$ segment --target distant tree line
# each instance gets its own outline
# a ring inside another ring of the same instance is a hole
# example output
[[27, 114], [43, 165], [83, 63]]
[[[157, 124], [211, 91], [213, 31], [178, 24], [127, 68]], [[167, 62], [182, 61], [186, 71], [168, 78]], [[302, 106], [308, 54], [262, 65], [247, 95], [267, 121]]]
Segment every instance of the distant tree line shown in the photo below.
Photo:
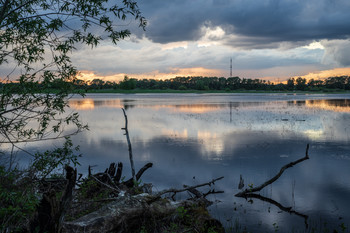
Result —
[[[79, 90], [86, 90], [119, 89], [123, 90], [144, 89], [148, 89], [152, 90], [159, 89], [164, 90], [168, 89], [175, 90], [201, 90], [205, 91], [216, 90], [222, 90], [226, 91], [237, 90], [251, 90], [274, 91], [316, 91], [339, 90], [350, 90], [350, 77], [348, 76], [329, 77], [323, 80], [307, 79], [301, 77], [288, 79], [286, 83], [273, 83], [273, 82], [260, 79], [251, 79], [235, 77], [223, 78], [225, 77], [204, 77], [200, 76], [178, 77], [164, 80], [148, 79], [136, 79], [125, 76], [123, 80], [119, 82], [105, 81], [98, 79], [94, 79], [90, 81], [86, 81], [78, 79], [71, 83], [72, 89]], [[53, 82], [50, 87], [58, 89], [62, 86], [61, 80], [57, 83]], [[17, 85], [14, 83], [9, 84], [0, 84], [0, 85]]]

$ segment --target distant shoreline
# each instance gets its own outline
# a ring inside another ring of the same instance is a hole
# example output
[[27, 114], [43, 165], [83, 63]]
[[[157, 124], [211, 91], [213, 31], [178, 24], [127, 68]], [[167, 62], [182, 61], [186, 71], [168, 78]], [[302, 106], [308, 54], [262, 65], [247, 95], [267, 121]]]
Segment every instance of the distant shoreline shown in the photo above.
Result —
[[91, 89], [93, 90], [88, 90], [84, 93], [107, 93], [130, 94], [136, 94], [140, 93], [140, 94], [144, 93], [149, 94], [153, 93], [157, 94], [164, 93], [180, 93], [178, 94], [184, 93], [188, 94], [193, 93], [201, 94], [212, 93], [221, 93], [225, 94], [236, 93], [261, 93], [284, 94], [350, 94], [350, 91], [342, 90], [335, 90], [329, 89], [331, 90], [317, 91], [277, 91], [255, 90], [233, 90], [229, 91], [221, 90], [188, 90], [158, 89], [134, 89], [130, 90], [116, 89]]

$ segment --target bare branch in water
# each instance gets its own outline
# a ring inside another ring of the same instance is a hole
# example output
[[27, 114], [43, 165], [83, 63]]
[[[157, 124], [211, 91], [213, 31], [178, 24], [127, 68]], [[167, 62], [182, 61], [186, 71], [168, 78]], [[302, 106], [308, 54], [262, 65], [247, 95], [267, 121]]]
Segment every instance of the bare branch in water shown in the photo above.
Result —
[[135, 171], [133, 158], [131, 142], [130, 141], [128, 130], [128, 119], [124, 108], [122, 108], [123, 114], [124, 114], [125, 122], [125, 127], [121, 129], [124, 130], [125, 130], [125, 134], [127, 139], [128, 146], [129, 156], [131, 167], [132, 175], [132, 179], [135, 180]]
[[245, 189], [244, 191], [240, 192], [235, 195], [237, 197], [245, 197], [245, 195], [259, 191], [268, 185], [273, 183], [274, 182], [282, 175], [285, 170], [295, 165], [304, 161], [305, 160], [309, 159], [308, 151], [309, 149], [309, 144], [307, 144], [306, 150], [305, 157], [302, 158], [293, 162], [287, 164], [281, 168], [278, 174], [277, 174], [272, 178], [259, 186], [255, 187], [256, 188]]

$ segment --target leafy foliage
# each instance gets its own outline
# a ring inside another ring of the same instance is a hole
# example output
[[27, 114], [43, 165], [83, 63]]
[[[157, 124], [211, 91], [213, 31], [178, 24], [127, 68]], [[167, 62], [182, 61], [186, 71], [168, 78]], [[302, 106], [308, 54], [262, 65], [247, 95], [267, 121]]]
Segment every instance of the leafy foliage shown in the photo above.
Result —
[[[51, 138], [62, 137], [64, 125], [73, 124], [76, 128], [75, 133], [79, 132], [86, 127], [80, 123], [77, 114], [62, 115], [68, 102], [67, 98], [72, 91], [72, 84], [76, 82], [77, 71], [70, 59], [69, 54], [75, 49], [75, 45], [79, 43], [94, 47], [105, 37], [110, 39], [114, 43], [130, 35], [130, 31], [117, 26], [115, 21], [126, 20], [130, 15], [139, 22], [139, 26], [143, 28], [146, 26], [146, 21], [139, 10], [135, 1], [129, 0], [120, 1], [120, 6], [111, 4], [109, 0], [89, 0], [85, 1], [77, 0], [70, 1], [52, 0], [21, 0], [15, 1], [3, 0], [0, 9], [0, 66], [14, 67], [3, 80], [8, 82], [15, 77], [19, 77], [16, 83], [0, 86], [0, 143], [12, 143], [42, 140], [52, 134]], [[53, 85], [59, 90], [55, 95], [51, 95]]]
[[[130, 31], [125, 27], [116, 24], [131, 18], [137, 21], [140, 27], [144, 29], [146, 25], [146, 20], [141, 14], [136, 2], [132, 0], [111, 1], [107, 0], [0, 0], [0, 72], [0, 126], [0, 144], [2, 149], [13, 148], [9, 151], [10, 157], [10, 165], [0, 165], [0, 232], [11, 232], [16, 231], [15, 227], [22, 228], [35, 209], [40, 194], [35, 187], [35, 181], [45, 178], [57, 169], [66, 164], [72, 164], [77, 165], [79, 155], [75, 154], [71, 140], [67, 138], [62, 148], [57, 148], [51, 151], [39, 152], [34, 154], [24, 150], [23, 143], [52, 139], [62, 138], [79, 132], [88, 128], [81, 121], [78, 114], [74, 112], [65, 112], [68, 106], [68, 101], [75, 87], [79, 82], [76, 77], [78, 72], [70, 59], [70, 54], [79, 46], [86, 46], [95, 47], [102, 39], [108, 39], [115, 44], [120, 40], [130, 35]], [[33, 156], [33, 163], [29, 166], [30, 170], [20, 172], [12, 167], [12, 157], [16, 149], [20, 149]], [[1, 158], [7, 155], [0, 152]], [[2, 145], [10, 145], [8, 148]]]
[[35, 210], [38, 200], [34, 192], [34, 186], [30, 183], [28, 183], [28, 180], [23, 173], [16, 169], [9, 171], [5, 170], [4, 166], [0, 166], [0, 232], [14, 232], [24, 227], [29, 220], [29, 216], [31, 216]]
[[33, 163], [31, 164], [31, 168], [35, 173], [35, 177], [38, 179], [43, 179], [55, 171], [62, 170], [65, 165], [73, 164], [75, 166], [79, 165], [78, 158], [82, 155], [76, 155], [73, 151], [79, 151], [79, 145], [73, 149], [72, 146], [73, 146], [72, 141], [67, 137], [66, 140], [62, 148], [56, 148], [52, 150], [48, 150], [44, 152], [39, 152], [35, 153]]
[[185, 91], [190, 90], [202, 90], [206, 91], [211, 90], [223, 90], [228, 92], [232, 90], [252, 90], [275, 91], [333, 91], [350, 90], [350, 76], [329, 77], [323, 80], [307, 79], [301, 77], [288, 79], [285, 83], [276, 83], [260, 79], [249, 79], [237, 77], [231, 77], [227, 78], [221, 77], [212, 77], [190, 76], [188, 77], [177, 77], [169, 79], [160, 80], [152, 79], [137, 79], [126, 77], [120, 83], [108, 81], [104, 81], [100, 79], [95, 79], [89, 82], [85, 82], [82, 80], [77, 80], [77, 82], [73, 84], [75, 91], [83, 90], [86, 91], [114, 89], [129, 90], [137, 89], [144, 90], [153, 90], [157, 89], [166, 90], [164, 89]]

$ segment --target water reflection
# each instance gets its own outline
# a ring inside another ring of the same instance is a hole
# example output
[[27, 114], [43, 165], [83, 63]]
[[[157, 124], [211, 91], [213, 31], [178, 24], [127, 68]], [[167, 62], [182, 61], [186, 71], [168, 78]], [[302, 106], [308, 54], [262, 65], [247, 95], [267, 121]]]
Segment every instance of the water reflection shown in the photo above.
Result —
[[294, 211], [309, 216], [308, 222], [311, 228], [314, 222], [326, 219], [329, 227], [338, 228], [340, 217], [345, 222], [349, 220], [350, 192], [349, 168], [350, 164], [350, 126], [349, 95], [333, 95], [329, 97], [321, 95], [259, 95], [88, 95], [86, 99], [77, 98], [70, 101], [70, 106], [80, 112], [83, 120], [89, 124], [91, 130], [74, 138], [74, 142], [81, 145], [82, 158], [81, 162], [83, 171], [89, 165], [99, 165], [95, 169], [103, 170], [112, 162], [128, 163], [128, 153], [125, 136], [121, 130], [124, 124], [121, 108], [127, 109], [129, 124], [129, 130], [135, 158], [135, 166], [137, 170], [147, 162], [152, 162], [155, 166], [144, 174], [143, 180], [154, 183], [156, 190], [172, 187], [180, 187], [184, 184], [192, 185], [202, 183], [220, 176], [225, 176], [225, 180], [216, 184], [218, 190], [225, 190], [224, 194], [215, 197], [222, 202], [212, 207], [213, 214], [228, 225], [238, 219], [242, 225], [248, 225], [248, 230], [254, 232], [262, 228], [272, 232], [274, 223], [278, 223], [281, 232], [293, 229], [304, 229], [304, 219], [287, 213], [281, 213], [279, 207], [267, 202], [256, 201], [253, 205], [247, 204], [245, 200], [234, 198], [240, 174], [244, 175], [246, 183], [261, 183], [276, 173], [281, 166], [303, 155], [306, 144], [310, 143], [310, 160], [291, 169], [274, 185], [259, 194], [287, 206], [292, 206]]
[[71, 99], [69, 102], [70, 107], [77, 110], [89, 110], [93, 109], [97, 107], [104, 107], [121, 108], [125, 105], [121, 104], [126, 101], [124, 100], [117, 99], [101, 100], [97, 100], [90, 98], [86, 98], [82, 99]]
[[340, 112], [350, 112], [350, 100], [346, 99], [324, 99], [322, 100], [302, 100], [288, 101], [288, 104], [291, 105], [305, 106], [308, 108], [313, 108], [325, 110]]
[[249, 198], [248, 202], [253, 203], [253, 199], [257, 199], [267, 203], [269, 203], [275, 206], [281, 210], [290, 214], [294, 214], [303, 218], [304, 219], [305, 229], [308, 229], [309, 225], [308, 220], [309, 216], [301, 213], [292, 209], [292, 207], [288, 207], [284, 206], [280, 203], [270, 198], [262, 196], [258, 194], [252, 193], [245, 195], [245, 198]]
[[[268, 106], [272, 104], [279, 104], [285, 101], [275, 101], [271, 102], [260, 101], [255, 101], [244, 102], [246, 101], [234, 102], [230, 101], [227, 103], [194, 103], [190, 104], [186, 103], [182, 104], [159, 104], [159, 100], [154, 102], [148, 102], [146, 103], [138, 99], [107, 99], [101, 100], [87, 97], [83, 99], [72, 99], [69, 103], [72, 108], [81, 110], [88, 109], [92, 109], [96, 107], [100, 107], [123, 108], [127, 109], [131, 107], [148, 107], [156, 109], [165, 108], [170, 108], [174, 111], [180, 112], [195, 113], [204, 113], [218, 110], [229, 107], [230, 108], [246, 108], [260, 106]], [[310, 100], [299, 100], [287, 101], [288, 105], [302, 106], [306, 106], [308, 108], [317, 108], [326, 110], [346, 112], [350, 112], [350, 99], [312, 99]]]

